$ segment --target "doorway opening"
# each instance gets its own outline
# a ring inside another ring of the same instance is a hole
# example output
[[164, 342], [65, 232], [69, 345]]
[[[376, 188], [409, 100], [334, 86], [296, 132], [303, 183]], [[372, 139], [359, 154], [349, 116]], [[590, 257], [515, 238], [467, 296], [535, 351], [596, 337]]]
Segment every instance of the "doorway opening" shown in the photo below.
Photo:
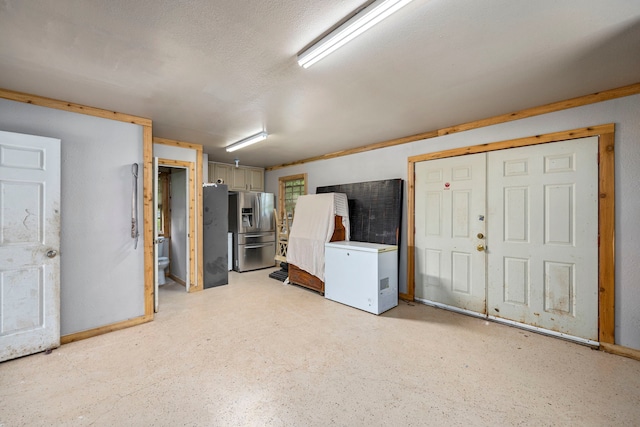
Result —
[[154, 265], [155, 279], [154, 304], [156, 313], [159, 307], [160, 289], [165, 286], [174, 290], [178, 287], [182, 287], [188, 292], [193, 291], [195, 280], [195, 217], [194, 170], [195, 166], [193, 162], [188, 162], [154, 158], [154, 231]]

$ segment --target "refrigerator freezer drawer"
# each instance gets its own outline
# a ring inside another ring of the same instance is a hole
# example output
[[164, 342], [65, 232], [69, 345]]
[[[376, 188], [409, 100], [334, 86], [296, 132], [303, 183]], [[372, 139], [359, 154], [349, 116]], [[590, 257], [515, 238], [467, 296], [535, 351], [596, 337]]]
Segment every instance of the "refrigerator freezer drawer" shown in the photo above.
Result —
[[236, 271], [241, 272], [269, 267], [273, 267], [275, 263], [274, 259], [275, 255], [275, 241], [263, 243], [241, 244], [237, 246], [238, 253]]
[[250, 245], [266, 243], [273, 242], [275, 241], [275, 232], [258, 233], [254, 233], [238, 234], [238, 244], [245, 244]]

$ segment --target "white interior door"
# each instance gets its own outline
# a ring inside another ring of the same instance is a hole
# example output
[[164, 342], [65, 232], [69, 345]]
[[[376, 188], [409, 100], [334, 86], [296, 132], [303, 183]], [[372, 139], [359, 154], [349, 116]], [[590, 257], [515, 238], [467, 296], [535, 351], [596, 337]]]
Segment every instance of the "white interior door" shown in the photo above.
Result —
[[489, 153], [488, 183], [491, 187], [488, 198], [488, 315], [594, 341], [598, 339], [598, 172], [597, 160], [598, 137], [504, 150]]
[[158, 312], [159, 302], [159, 293], [158, 270], [158, 228], [158, 157], [153, 157], [153, 210], [153, 228], [154, 248], [153, 252], [154, 256], [154, 312]]
[[60, 139], [55, 139], [0, 131], [0, 362], [57, 347], [60, 343], [60, 264], [58, 254], [60, 247]]
[[484, 245], [486, 197], [486, 153], [420, 162], [415, 164], [415, 244], [416, 298], [421, 301], [476, 313], [486, 313], [485, 268], [485, 254], [479, 245]]

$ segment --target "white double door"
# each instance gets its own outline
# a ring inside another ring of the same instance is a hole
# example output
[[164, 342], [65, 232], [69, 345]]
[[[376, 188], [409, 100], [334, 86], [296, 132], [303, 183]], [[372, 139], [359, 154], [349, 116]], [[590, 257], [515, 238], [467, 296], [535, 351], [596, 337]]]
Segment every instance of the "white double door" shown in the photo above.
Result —
[[418, 300], [449, 308], [475, 313], [560, 333], [571, 337], [594, 341], [598, 340], [598, 137], [580, 139], [421, 162], [415, 164], [415, 295]]

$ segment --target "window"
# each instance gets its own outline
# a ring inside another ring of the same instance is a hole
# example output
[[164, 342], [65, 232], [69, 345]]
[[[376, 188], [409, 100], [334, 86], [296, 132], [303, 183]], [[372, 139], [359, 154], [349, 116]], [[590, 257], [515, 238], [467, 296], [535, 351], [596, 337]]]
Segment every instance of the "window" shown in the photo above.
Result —
[[286, 212], [287, 217], [292, 218], [293, 213], [298, 196], [307, 194], [307, 183], [306, 174], [299, 174], [279, 178], [279, 203], [278, 205], [279, 215], [283, 215], [283, 212]]

